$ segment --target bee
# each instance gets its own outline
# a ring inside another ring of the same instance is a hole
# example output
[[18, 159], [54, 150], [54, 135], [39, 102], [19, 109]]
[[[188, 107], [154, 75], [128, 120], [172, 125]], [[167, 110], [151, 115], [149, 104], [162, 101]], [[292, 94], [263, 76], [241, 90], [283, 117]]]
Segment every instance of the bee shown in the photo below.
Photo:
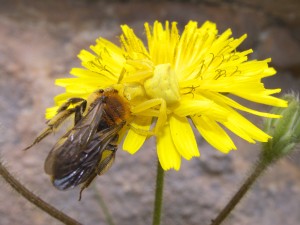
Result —
[[44, 169], [46, 173], [50, 175], [53, 185], [60, 190], [66, 190], [82, 184], [79, 196], [79, 200], [81, 199], [82, 191], [90, 185], [97, 175], [102, 175], [110, 168], [114, 161], [117, 148], [117, 142], [119, 137], [119, 133], [126, 123], [130, 115], [130, 110], [129, 105], [126, 99], [118, 94], [118, 91], [114, 89], [108, 89], [106, 90], [100, 89], [90, 95], [87, 100], [80, 98], [72, 98], [67, 101], [57, 110], [57, 114], [47, 122], [47, 126], [38, 136], [31, 145], [24, 149], [25, 150], [30, 148], [58, 129], [63, 122], [72, 115], [74, 115], [74, 126], [65, 133], [57, 142], [51, 150], [44, 164]]

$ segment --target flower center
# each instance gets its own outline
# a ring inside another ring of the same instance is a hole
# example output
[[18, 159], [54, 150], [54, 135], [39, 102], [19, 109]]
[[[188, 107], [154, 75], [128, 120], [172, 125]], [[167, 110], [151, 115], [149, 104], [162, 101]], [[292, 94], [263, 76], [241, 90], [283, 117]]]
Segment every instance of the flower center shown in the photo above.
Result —
[[146, 80], [145, 79], [144, 85], [145, 91], [148, 97], [153, 98], [161, 98], [165, 100], [167, 104], [167, 105], [175, 103], [179, 101], [180, 100], [180, 96], [178, 83], [176, 75], [174, 70], [172, 69], [170, 64], [161, 64], [156, 66], [155, 67], [154, 72], [152, 77]]

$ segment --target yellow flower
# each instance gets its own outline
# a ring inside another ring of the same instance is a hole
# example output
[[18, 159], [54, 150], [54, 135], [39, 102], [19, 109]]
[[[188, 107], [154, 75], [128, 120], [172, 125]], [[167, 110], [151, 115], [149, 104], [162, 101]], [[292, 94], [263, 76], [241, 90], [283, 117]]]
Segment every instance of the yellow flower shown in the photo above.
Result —
[[78, 54], [84, 68], [73, 68], [70, 73], [77, 78], [56, 79], [56, 84], [66, 88], [66, 92], [55, 97], [56, 106], [48, 109], [46, 115], [48, 119], [54, 116], [58, 107], [70, 97], [79, 97], [86, 98], [97, 89], [115, 88], [130, 102], [131, 116], [123, 146], [124, 150], [132, 154], [139, 150], [149, 135], [156, 135], [158, 157], [163, 169], [167, 170], [171, 168], [179, 170], [182, 157], [188, 160], [200, 155], [191, 125], [195, 126], [202, 136], [214, 147], [224, 153], [237, 148], [224, 129], [224, 127], [251, 143], [256, 141], [265, 142], [271, 137], [241, 115], [237, 110], [242, 111], [264, 117], [276, 118], [280, 116], [251, 109], [230, 98], [233, 95], [255, 102], [278, 107], [287, 107], [287, 102], [270, 95], [281, 92], [281, 89], [265, 89], [261, 79], [273, 75], [277, 72], [268, 66], [270, 59], [259, 61], [255, 60], [247, 61], [247, 56], [252, 50], [238, 52], [236, 49], [246, 37], [246, 34], [237, 39], [232, 38], [230, 29], [219, 35], [215, 24], [207, 21], [199, 28], [197, 22], [191, 21], [187, 24], [180, 35], [175, 22], [165, 22], [165, 26], [156, 21], [152, 27], [145, 22], [145, 31], [148, 43], [146, 48], [141, 39], [137, 37], [131, 28], [126, 25], [121, 26], [123, 33], [120, 37], [121, 47], [115, 45], [107, 40], [100, 38], [96, 41], [96, 45], [90, 47], [93, 53], [83, 50]]

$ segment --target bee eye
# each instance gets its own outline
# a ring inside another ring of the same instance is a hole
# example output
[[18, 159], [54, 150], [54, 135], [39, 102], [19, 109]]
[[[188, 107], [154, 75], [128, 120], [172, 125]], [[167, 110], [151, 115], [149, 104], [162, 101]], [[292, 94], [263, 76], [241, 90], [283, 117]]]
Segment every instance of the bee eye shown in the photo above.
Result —
[[99, 89], [99, 93], [101, 94], [105, 92], [104, 91], [103, 89]]

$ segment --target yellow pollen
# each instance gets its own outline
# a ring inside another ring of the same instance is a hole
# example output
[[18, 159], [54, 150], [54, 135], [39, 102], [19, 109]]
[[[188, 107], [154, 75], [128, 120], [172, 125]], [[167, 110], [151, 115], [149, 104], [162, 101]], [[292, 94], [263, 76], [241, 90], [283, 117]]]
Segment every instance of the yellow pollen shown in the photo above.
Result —
[[174, 70], [172, 69], [170, 64], [161, 64], [156, 66], [155, 67], [153, 75], [153, 76], [145, 81], [144, 84], [145, 91], [148, 97], [153, 98], [160, 98], [164, 99], [167, 104], [167, 105], [175, 103], [179, 101], [180, 100], [180, 96], [179, 87], [176, 75]]

